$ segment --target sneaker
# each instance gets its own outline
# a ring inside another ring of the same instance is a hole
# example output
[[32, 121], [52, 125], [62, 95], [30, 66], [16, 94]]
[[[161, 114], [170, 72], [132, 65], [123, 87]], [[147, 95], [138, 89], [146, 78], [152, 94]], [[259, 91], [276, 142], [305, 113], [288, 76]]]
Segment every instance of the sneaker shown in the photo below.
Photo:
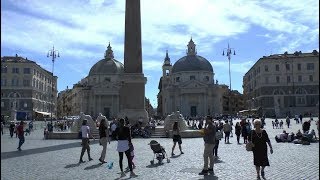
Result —
[[130, 178], [134, 177], [138, 177], [137, 176], [134, 172], [130, 172]]
[[208, 174], [208, 170], [204, 170], [204, 169], [198, 174], [201, 175], [207, 175]]
[[22, 149], [20, 148], [18, 148], [18, 151], [22, 151]]
[[125, 177], [127, 175], [123, 172], [121, 172], [121, 176], [119, 177]]
[[86, 161], [80, 160], [79, 159], [79, 163], [84, 163]]
[[172, 153], [171, 152], [171, 156], [174, 156], [176, 154]]
[[181, 154], [183, 154], [185, 153], [181, 151]]
[[89, 157], [89, 161], [92, 161], [94, 159], [90, 158]]
[[106, 161], [99, 159], [99, 160], [102, 164], [107, 163]]

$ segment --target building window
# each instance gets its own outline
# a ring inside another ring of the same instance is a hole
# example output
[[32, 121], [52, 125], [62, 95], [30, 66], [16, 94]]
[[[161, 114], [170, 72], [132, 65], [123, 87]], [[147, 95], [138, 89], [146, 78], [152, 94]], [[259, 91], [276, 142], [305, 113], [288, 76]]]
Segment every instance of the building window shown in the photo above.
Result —
[[23, 86], [25, 87], [29, 87], [30, 85], [30, 81], [28, 80], [23, 80]]
[[265, 65], [265, 72], [268, 72], [268, 67], [269, 66]]
[[106, 82], [110, 82], [112, 80], [108, 77], [106, 77], [105, 80]]
[[36, 75], [36, 71], [37, 70], [33, 69], [33, 74]]
[[1, 107], [4, 107], [4, 103], [5, 102], [1, 101]]
[[195, 76], [190, 76], [190, 80], [195, 80]]
[[176, 77], [176, 82], [180, 82], [180, 77]]
[[2, 69], [1, 67], [1, 73], [7, 73], [7, 67], [5, 65]]
[[24, 74], [30, 74], [31, 73], [30, 68], [24, 68]]
[[279, 66], [278, 63], [275, 67], [276, 71], [279, 71]]
[[267, 77], [265, 77], [265, 83], [268, 84], [269, 84], [269, 78]]
[[309, 81], [312, 82], [313, 82], [313, 75], [309, 75]]
[[305, 105], [306, 101], [305, 100], [305, 96], [297, 96], [296, 99], [297, 104], [300, 105]]
[[287, 76], [287, 83], [290, 83], [291, 81], [291, 80], [290, 76]]
[[206, 76], [205, 79], [207, 81], [209, 81], [209, 76]]
[[280, 83], [280, 77], [278, 76], [276, 76], [276, 82], [279, 83]]
[[7, 79], [1, 79], [1, 86], [7, 86]]
[[300, 74], [298, 77], [298, 82], [302, 82], [302, 76]]
[[314, 63], [307, 63], [307, 70], [314, 70]]
[[20, 74], [19, 73], [19, 68], [12, 68], [12, 73]]
[[290, 70], [290, 64], [286, 64], [286, 70]]
[[297, 68], [300, 72], [301, 70], [301, 64], [297, 64]]

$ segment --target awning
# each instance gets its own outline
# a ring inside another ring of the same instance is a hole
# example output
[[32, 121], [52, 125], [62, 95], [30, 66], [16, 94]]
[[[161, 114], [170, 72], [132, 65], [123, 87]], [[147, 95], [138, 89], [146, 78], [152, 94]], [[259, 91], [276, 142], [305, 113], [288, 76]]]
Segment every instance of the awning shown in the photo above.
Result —
[[35, 111], [37, 113], [45, 115], [51, 115], [51, 113], [47, 112]]

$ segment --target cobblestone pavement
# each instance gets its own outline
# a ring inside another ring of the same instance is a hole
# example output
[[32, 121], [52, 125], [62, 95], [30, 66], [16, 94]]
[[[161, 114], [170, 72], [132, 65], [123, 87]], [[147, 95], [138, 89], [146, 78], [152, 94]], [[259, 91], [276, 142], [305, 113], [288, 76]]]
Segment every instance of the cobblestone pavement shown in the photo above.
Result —
[[[78, 164], [81, 149], [80, 144], [80, 140], [43, 140], [43, 130], [39, 128], [27, 136], [21, 152], [16, 150], [18, 142], [17, 138], [10, 138], [8, 132], [1, 136], [1, 179], [6, 180], [12, 179], [17, 180], [28, 179], [51, 180], [91, 179], [89, 180], [102, 179], [119, 179], [120, 175], [120, 171], [118, 161], [118, 155], [116, 151], [116, 142], [112, 142], [108, 144], [106, 161], [115, 163], [113, 169], [108, 169], [106, 164], [101, 165], [98, 160], [102, 149], [97, 140], [91, 144], [91, 155], [94, 160], [89, 162], [86, 153], [84, 157], [85, 163]], [[226, 144], [221, 140], [218, 153], [219, 159], [216, 160], [214, 167], [215, 175], [201, 176], [197, 174], [202, 170], [203, 162], [202, 154], [204, 146], [202, 138], [193, 138], [183, 139], [182, 147], [185, 154], [179, 156], [171, 157], [169, 163], [165, 162], [160, 165], [151, 165], [150, 161], [153, 157], [153, 153], [148, 144], [151, 139], [133, 139], [133, 143], [135, 147], [135, 156], [134, 161], [136, 165], [134, 172], [138, 175], [135, 179], [148, 179], [155, 180], [159, 179], [166, 180], [184, 179], [196, 180], [200, 179], [221, 180], [245, 180], [256, 179], [255, 168], [253, 165], [253, 157], [252, 153], [245, 150], [244, 144], [238, 145], [234, 135], [230, 140], [230, 144]], [[319, 143], [313, 143], [310, 145], [296, 145], [292, 143], [275, 143], [274, 136], [278, 133], [282, 132], [282, 129], [272, 129], [271, 123], [271, 119], [266, 119], [267, 126], [265, 127], [269, 135], [274, 149], [274, 153], [269, 155], [270, 167], [266, 167], [265, 171], [267, 180], [297, 180], [306, 179], [314, 180], [319, 179]], [[161, 138], [156, 139], [165, 149], [169, 155], [173, 144], [171, 138]], [[291, 120], [293, 127], [285, 128], [288, 132], [296, 132], [301, 126], [301, 124], [296, 124]], [[315, 121], [312, 121], [311, 129], [316, 129]], [[129, 179], [129, 172], [125, 177], [120, 179]], [[127, 163], [126, 158], [124, 158], [124, 169]], [[174, 153], [179, 154], [177, 146]]]

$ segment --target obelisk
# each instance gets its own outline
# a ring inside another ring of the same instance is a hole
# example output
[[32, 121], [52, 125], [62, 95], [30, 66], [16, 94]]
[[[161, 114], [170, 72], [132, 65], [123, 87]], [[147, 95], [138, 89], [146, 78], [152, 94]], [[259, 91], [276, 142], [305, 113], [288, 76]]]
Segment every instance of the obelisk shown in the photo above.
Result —
[[140, 120], [145, 124], [148, 120], [148, 115], [145, 109], [145, 85], [147, 80], [143, 73], [142, 68], [142, 57], [141, 34], [141, 25], [140, 4], [140, 0], [126, 0], [125, 19], [125, 32], [124, 55], [124, 73], [122, 79], [123, 83], [120, 90], [120, 110], [119, 117], [128, 117], [131, 124], [134, 124]]

